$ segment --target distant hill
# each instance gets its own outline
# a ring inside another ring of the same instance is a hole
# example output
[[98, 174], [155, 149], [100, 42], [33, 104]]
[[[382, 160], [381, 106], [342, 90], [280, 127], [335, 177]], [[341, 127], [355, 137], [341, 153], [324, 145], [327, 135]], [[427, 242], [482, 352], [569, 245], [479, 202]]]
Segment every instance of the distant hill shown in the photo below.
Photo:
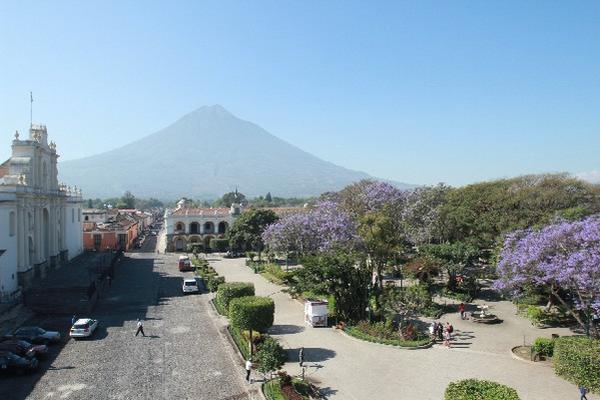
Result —
[[[281, 197], [300, 197], [318, 195], [326, 191], [338, 190], [351, 183], [370, 177], [367, 173], [347, 169], [318, 158], [272, 135], [253, 123], [239, 119], [218, 105], [201, 108], [186, 115], [171, 125], [155, 133], [117, 149], [89, 157], [60, 163], [59, 172], [61, 181], [82, 187], [85, 197], [103, 198], [122, 195], [127, 189], [139, 197], [153, 197], [163, 199], [174, 199], [184, 196], [203, 199], [216, 198], [238, 186], [243, 193], [250, 197], [271, 193]], [[398, 183], [400, 188], [412, 186]]]

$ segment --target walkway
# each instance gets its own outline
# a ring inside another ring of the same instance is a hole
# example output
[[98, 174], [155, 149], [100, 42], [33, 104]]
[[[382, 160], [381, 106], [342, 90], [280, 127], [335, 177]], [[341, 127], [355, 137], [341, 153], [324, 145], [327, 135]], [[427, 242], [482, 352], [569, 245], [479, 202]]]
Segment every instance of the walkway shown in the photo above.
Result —
[[[244, 265], [244, 259], [224, 259], [212, 258], [209, 263], [228, 281], [254, 282], [257, 295], [273, 297], [276, 306], [275, 323], [271, 331], [288, 351], [293, 359], [284, 367], [289, 373], [299, 375], [301, 371], [297, 362], [297, 350], [304, 345], [307, 369], [306, 376], [325, 391], [331, 399], [369, 400], [406, 399], [423, 399], [440, 400], [449, 382], [467, 378], [478, 378], [496, 381], [517, 389], [522, 400], [562, 400], [579, 398], [577, 387], [554, 375], [552, 368], [541, 365], [534, 365], [511, 358], [509, 349], [526, 341], [530, 342], [537, 336], [550, 337], [551, 333], [568, 334], [564, 329], [536, 329], [523, 319], [514, 315], [514, 307], [508, 302], [494, 302], [492, 311], [505, 321], [501, 325], [491, 326], [474, 324], [468, 321], [461, 321], [457, 315], [444, 316], [443, 320], [452, 322], [455, 328], [456, 348], [447, 349], [437, 346], [431, 349], [410, 351], [360, 341], [346, 336], [332, 329], [306, 327], [303, 322], [303, 305], [280, 291], [282, 287], [269, 282]], [[591, 400], [600, 400], [597, 396], [587, 396]]]

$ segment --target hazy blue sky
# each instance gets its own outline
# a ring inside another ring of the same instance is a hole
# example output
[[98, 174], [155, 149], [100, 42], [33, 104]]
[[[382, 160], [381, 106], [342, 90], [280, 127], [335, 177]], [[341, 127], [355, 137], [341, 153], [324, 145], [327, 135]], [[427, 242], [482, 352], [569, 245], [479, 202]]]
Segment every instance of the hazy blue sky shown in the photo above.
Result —
[[430, 184], [442, 181], [456, 185], [493, 178], [549, 171], [600, 174], [600, 1], [451, 1], [415, 2], [285, 1], [186, 2], [80, 1], [1, 1], [0, 14], [0, 159], [8, 158], [14, 129], [27, 130], [29, 122], [29, 90], [34, 94], [34, 121], [46, 123], [63, 159], [73, 159], [112, 149], [158, 130], [201, 105], [220, 104], [239, 117], [256, 123], [275, 135], [331, 162], [382, 177], [411, 183]]

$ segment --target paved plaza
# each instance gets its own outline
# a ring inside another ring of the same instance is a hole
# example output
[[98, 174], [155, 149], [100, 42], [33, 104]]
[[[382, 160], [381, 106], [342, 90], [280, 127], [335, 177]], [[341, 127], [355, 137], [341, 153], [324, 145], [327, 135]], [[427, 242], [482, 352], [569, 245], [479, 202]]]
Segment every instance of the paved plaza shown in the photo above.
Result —
[[[515, 307], [509, 301], [491, 302], [492, 311], [505, 321], [498, 325], [481, 325], [461, 320], [457, 314], [443, 316], [441, 321], [450, 321], [455, 327], [455, 337], [451, 350], [437, 346], [423, 350], [407, 350], [361, 341], [347, 336], [330, 328], [310, 328], [303, 323], [303, 305], [281, 291], [282, 287], [269, 282], [244, 265], [244, 259], [212, 259], [210, 264], [228, 281], [254, 282], [257, 294], [274, 298], [276, 308], [275, 323], [271, 332], [289, 352], [291, 360], [284, 368], [292, 374], [298, 375], [302, 372], [296, 360], [298, 348], [305, 346], [306, 376], [321, 387], [330, 399], [366, 400], [413, 399], [440, 400], [449, 382], [467, 378], [476, 378], [493, 380], [515, 388], [523, 400], [579, 400], [578, 387], [556, 376], [551, 367], [514, 359], [509, 352], [512, 347], [522, 344], [524, 340], [529, 343], [539, 336], [550, 337], [553, 332], [562, 335], [572, 334], [566, 329], [539, 329], [532, 327], [529, 321], [515, 315]], [[588, 395], [588, 399], [599, 400], [597, 396]]]

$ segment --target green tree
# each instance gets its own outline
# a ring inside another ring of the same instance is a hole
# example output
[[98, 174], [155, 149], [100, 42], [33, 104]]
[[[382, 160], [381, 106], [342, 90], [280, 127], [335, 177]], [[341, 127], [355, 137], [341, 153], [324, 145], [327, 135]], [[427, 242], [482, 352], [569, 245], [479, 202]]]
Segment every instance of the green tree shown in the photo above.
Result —
[[268, 297], [252, 296], [246, 296], [232, 299], [229, 305], [229, 310], [228, 314], [233, 327], [242, 331], [246, 330], [249, 331], [250, 351], [252, 355], [253, 331], [266, 332], [272, 326], [274, 319], [274, 312], [275, 308], [273, 299]]
[[93, 208], [93, 202], [91, 198], [89, 200], [88, 198], [87, 207], [88, 208], [90, 209]]
[[371, 272], [366, 263], [365, 257], [358, 252], [354, 253], [346, 251], [333, 251], [305, 257], [302, 260], [303, 267], [296, 270], [295, 281], [291, 284], [293, 292], [311, 292], [319, 294], [333, 296], [335, 313], [342, 321], [358, 321], [365, 318], [368, 301], [368, 288], [371, 276]]
[[236, 190], [237, 191], [225, 193], [220, 199], [215, 202], [215, 206], [230, 207], [234, 203], [245, 205], [247, 204], [246, 196]]
[[129, 191], [126, 191], [124, 195], [120, 198], [116, 205], [117, 208], [122, 209], [131, 209], [135, 208], [136, 203], [136, 199], [134, 195]]
[[272, 201], [272, 197], [270, 192], [268, 192], [265, 197], [264, 199], [267, 203], [271, 203]]
[[287, 357], [285, 351], [275, 338], [267, 336], [259, 346], [255, 355], [255, 359], [258, 365], [258, 370], [264, 374], [272, 374], [272, 372], [279, 370], [285, 362]]
[[262, 251], [265, 247], [262, 238], [262, 234], [267, 226], [278, 220], [277, 216], [272, 210], [256, 209], [252, 209], [241, 214], [236, 220], [228, 232], [227, 236], [231, 248], [237, 251], [257, 251], [260, 260]]
[[447, 243], [423, 246], [422, 250], [424, 254], [434, 258], [439, 261], [440, 265], [444, 268], [448, 276], [448, 288], [453, 291], [457, 289], [457, 277], [460, 275], [472, 281], [475, 281], [474, 270], [475, 264], [478, 258], [479, 253], [479, 249], [472, 245], [461, 242]]

